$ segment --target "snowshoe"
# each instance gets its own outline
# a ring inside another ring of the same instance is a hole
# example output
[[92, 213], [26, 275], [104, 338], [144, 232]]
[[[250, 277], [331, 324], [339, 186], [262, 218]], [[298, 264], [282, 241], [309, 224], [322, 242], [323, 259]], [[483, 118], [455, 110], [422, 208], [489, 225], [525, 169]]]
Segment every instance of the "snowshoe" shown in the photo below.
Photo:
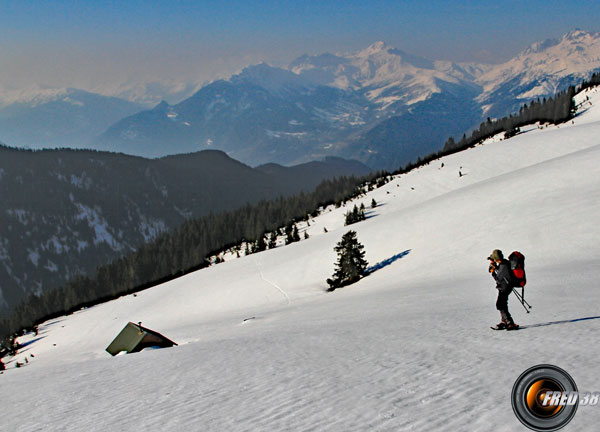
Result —
[[489, 327], [493, 330], [503, 330], [507, 329], [507, 325], [505, 323], [501, 322], [495, 326]]
[[513, 330], [518, 330], [520, 326], [514, 323], [510, 323], [506, 328], [506, 330], [510, 331]]

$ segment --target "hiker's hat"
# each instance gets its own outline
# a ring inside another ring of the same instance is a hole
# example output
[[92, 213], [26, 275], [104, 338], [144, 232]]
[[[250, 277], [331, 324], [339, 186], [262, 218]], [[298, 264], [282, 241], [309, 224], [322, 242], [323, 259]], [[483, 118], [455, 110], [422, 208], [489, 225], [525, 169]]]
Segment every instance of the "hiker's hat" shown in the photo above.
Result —
[[491, 255], [487, 258], [496, 261], [502, 260], [504, 258], [503, 255], [502, 251], [498, 249], [496, 249], [490, 254]]

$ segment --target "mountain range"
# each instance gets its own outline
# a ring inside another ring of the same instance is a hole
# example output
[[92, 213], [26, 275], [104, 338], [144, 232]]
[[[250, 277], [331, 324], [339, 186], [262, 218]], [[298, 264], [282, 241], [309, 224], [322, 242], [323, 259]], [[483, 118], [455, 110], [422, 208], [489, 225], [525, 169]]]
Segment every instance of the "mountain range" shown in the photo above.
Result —
[[223, 152], [214, 150], [154, 159], [86, 150], [61, 150], [29, 151], [0, 147], [0, 194], [2, 198], [2, 210], [0, 214], [0, 313], [13, 306], [26, 295], [62, 285], [77, 274], [88, 275], [99, 266], [131, 252], [160, 235], [178, 226], [187, 219], [237, 208], [264, 199], [272, 199], [314, 189], [322, 180], [336, 176], [369, 174], [369, 168], [359, 163], [331, 157], [321, 161], [286, 167], [274, 164], [253, 168], [232, 159]]
[[0, 106], [0, 132], [2, 141], [13, 146], [36, 149], [45, 148], [88, 148], [93, 147], [93, 140], [111, 125], [125, 116], [129, 116], [143, 109], [142, 105], [115, 97], [105, 96], [76, 89], [44, 89], [35, 87], [16, 95], [16, 99], [5, 100]]
[[[236, 159], [253, 166], [271, 162], [289, 165], [329, 156], [353, 157], [374, 168], [392, 170], [416, 158], [441, 148], [448, 137], [461, 135], [487, 118], [507, 115], [532, 99], [548, 97], [600, 69], [600, 33], [575, 30], [560, 38], [535, 43], [507, 62], [495, 65], [429, 60], [378, 42], [358, 52], [343, 54], [302, 55], [285, 67], [275, 67], [264, 63], [247, 67], [237, 74], [202, 86], [191, 84], [151, 84], [111, 89], [111, 94], [129, 98], [132, 102], [72, 90], [57, 91], [54, 98], [32, 97], [30, 91], [27, 101], [14, 97], [0, 109], [0, 140], [10, 145], [39, 147], [87, 147], [149, 157], [158, 157], [207, 149], [221, 149]], [[184, 99], [177, 103], [162, 102], [149, 109], [142, 110], [142, 105], [168, 93]]]

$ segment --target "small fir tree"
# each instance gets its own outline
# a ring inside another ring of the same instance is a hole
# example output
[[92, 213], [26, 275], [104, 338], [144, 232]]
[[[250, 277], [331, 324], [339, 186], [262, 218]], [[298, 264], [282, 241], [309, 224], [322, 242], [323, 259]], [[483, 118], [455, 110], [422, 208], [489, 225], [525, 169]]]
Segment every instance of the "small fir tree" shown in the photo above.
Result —
[[294, 242], [300, 241], [300, 236], [298, 230], [298, 229], [295, 223], [286, 226], [285, 231], [286, 238], [285, 239], [285, 243], [286, 245]]
[[287, 245], [293, 243], [293, 229], [292, 225], [288, 224], [285, 228], [285, 244]]
[[268, 243], [268, 248], [271, 249], [275, 248], [276, 246], [277, 237], [278, 233], [279, 232], [275, 231], [270, 234], [270, 235]]
[[297, 227], [295, 223], [293, 229], [292, 233], [292, 237], [294, 242], [300, 241], [300, 237], [298, 228]]
[[328, 278], [327, 282], [330, 287], [329, 290], [332, 291], [340, 287], [354, 283], [367, 274], [367, 268], [368, 264], [364, 257], [365, 253], [363, 244], [359, 243], [356, 236], [356, 232], [351, 230], [344, 234], [340, 242], [336, 245], [334, 249], [338, 256], [335, 266], [336, 267], [332, 278]]
[[258, 252], [266, 250], [267, 246], [266, 238], [266, 233], [264, 233], [255, 241], [253, 249], [253, 252]]
[[364, 204], [362, 204], [360, 210], [355, 204], [352, 210], [347, 212], [345, 215], [345, 225], [348, 225], [362, 221], [366, 219], [365, 213], [365, 209]]
[[376, 208], [377, 207], [377, 203], [375, 199], [373, 198], [371, 202], [371, 206], [372, 208]]

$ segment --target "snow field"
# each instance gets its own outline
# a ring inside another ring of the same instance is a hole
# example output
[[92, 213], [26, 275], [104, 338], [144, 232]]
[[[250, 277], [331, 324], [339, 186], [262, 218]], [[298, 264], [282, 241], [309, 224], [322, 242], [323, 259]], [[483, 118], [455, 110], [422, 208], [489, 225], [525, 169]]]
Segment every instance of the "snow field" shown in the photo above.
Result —
[[[600, 391], [598, 332], [600, 328], [600, 293], [597, 288], [600, 202], [600, 98], [595, 90], [585, 93], [593, 103], [573, 123], [541, 129], [533, 128], [508, 140], [486, 144], [445, 158], [407, 174], [341, 208], [325, 212], [305, 227], [311, 238], [290, 245], [228, 261], [153, 288], [43, 324], [38, 338], [28, 335], [19, 340], [28, 345], [13, 361], [35, 354], [26, 368], [14, 369], [13, 364], [0, 378], [5, 395], [0, 429], [26, 431], [102, 430], [309, 431], [506, 431], [525, 430], [511, 411], [510, 393], [515, 380], [528, 366], [548, 362], [568, 370], [582, 391]], [[514, 297], [510, 300], [511, 313], [523, 329], [517, 332], [492, 332], [488, 327], [498, 322], [493, 279], [487, 274], [487, 257], [493, 248], [522, 251], [526, 257], [528, 284], [525, 297], [534, 307], [528, 315]], [[348, 229], [356, 230], [370, 265], [405, 254], [354, 285], [325, 294], [335, 259], [334, 246]], [[111, 358], [104, 350], [128, 321], [140, 322], [179, 343], [178, 347]], [[589, 430], [600, 421], [599, 407], [582, 407], [565, 431]], [[371, 218], [344, 228], [344, 212], [363, 201]], [[372, 197], [381, 205], [371, 211]]]

